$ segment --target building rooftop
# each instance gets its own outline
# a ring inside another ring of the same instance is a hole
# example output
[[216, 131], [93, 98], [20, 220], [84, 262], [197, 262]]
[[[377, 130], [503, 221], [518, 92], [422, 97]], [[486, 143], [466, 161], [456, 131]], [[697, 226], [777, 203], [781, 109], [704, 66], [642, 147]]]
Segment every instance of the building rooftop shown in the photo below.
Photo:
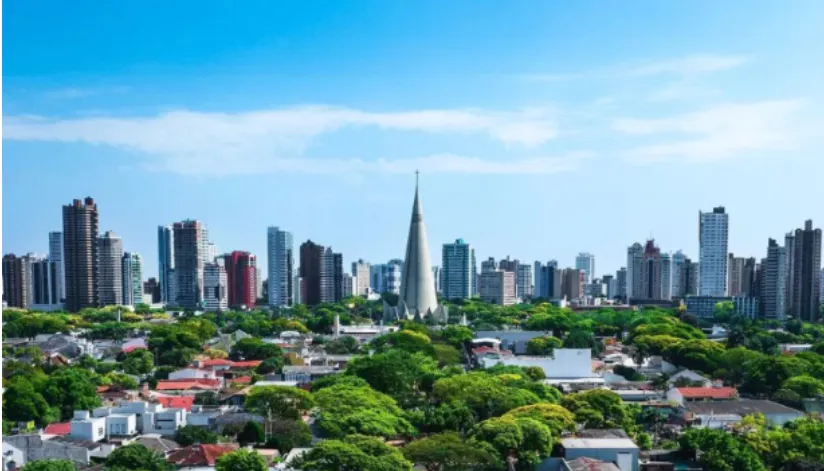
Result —
[[159, 396], [155, 398], [163, 407], [168, 408], [173, 408], [184, 409], [190, 412], [195, 398], [194, 396]]
[[707, 415], [712, 414], [716, 415], [729, 414], [733, 414], [743, 416], [756, 413], [767, 414], [803, 414], [800, 411], [769, 400], [742, 399], [734, 401], [724, 401], [698, 402], [690, 403], [685, 406], [687, 410], [695, 414]]
[[71, 422], [63, 422], [61, 423], [53, 423], [48, 425], [44, 430], [44, 434], [55, 435], [70, 435]]
[[622, 471], [614, 463], [601, 461], [593, 458], [582, 457], [570, 461], [566, 461], [566, 464], [570, 471]]
[[705, 398], [716, 399], [729, 399], [734, 397], [738, 394], [736, 388], [726, 387], [680, 387], [675, 389], [686, 399], [701, 399]]
[[630, 438], [562, 438], [560, 441], [562, 446], [567, 449], [599, 449], [603, 448], [610, 449], [638, 449], [638, 447]]

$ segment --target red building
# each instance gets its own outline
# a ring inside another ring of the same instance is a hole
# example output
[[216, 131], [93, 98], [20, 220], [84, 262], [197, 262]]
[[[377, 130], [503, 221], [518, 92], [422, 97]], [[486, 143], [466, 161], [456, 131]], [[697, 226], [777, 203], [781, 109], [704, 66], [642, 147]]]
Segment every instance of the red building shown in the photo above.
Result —
[[257, 285], [256, 256], [244, 251], [235, 251], [230, 254], [224, 255], [224, 264], [227, 275], [228, 303], [230, 307], [237, 308], [243, 306], [250, 308], [254, 307], [257, 297]]

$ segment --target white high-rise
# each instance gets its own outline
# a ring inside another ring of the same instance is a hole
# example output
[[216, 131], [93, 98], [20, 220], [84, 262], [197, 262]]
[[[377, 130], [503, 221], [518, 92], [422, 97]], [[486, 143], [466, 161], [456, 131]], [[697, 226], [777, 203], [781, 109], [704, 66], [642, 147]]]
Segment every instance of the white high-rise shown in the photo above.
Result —
[[628, 248], [627, 253], [626, 290], [626, 300], [629, 301], [631, 299], [642, 296], [643, 281], [641, 275], [642, 268], [644, 263], [644, 248], [641, 244], [636, 242]]
[[122, 243], [122, 239], [111, 231], [107, 231], [98, 239], [99, 299], [100, 305], [104, 306], [113, 305], [123, 305], [122, 268], [122, 258], [123, 254]]
[[293, 284], [295, 274], [294, 263], [293, 239], [292, 234], [277, 227], [268, 227], [267, 232], [268, 291], [269, 295], [269, 305], [274, 307], [292, 306], [294, 293]]
[[55, 264], [56, 273], [55, 284], [59, 301], [65, 300], [65, 276], [63, 250], [63, 232], [49, 232], [49, 260]]
[[592, 280], [595, 275], [595, 256], [587, 252], [579, 253], [577, 257], [575, 263], [575, 268], [584, 272], [585, 274], [585, 284], [590, 284]]
[[516, 297], [523, 299], [532, 298], [533, 294], [533, 286], [534, 288], [533, 279], [532, 266], [527, 264], [520, 264], [518, 267], [516, 286]]
[[453, 243], [447, 244], [443, 244], [442, 255], [442, 273], [441, 271], [443, 296], [448, 300], [457, 299], [466, 299], [472, 297], [475, 292], [474, 282], [476, 278], [475, 257], [474, 251], [471, 246], [462, 239], [458, 239]]
[[360, 259], [358, 261], [352, 263], [352, 276], [355, 280], [353, 283], [353, 288], [357, 296], [366, 296], [371, 292], [370, 277], [370, 264]]
[[158, 226], [158, 268], [160, 291], [160, 298], [162, 303], [175, 303], [176, 295], [173, 288], [175, 284], [174, 275], [175, 260], [174, 253], [174, 232], [172, 226]]
[[122, 258], [122, 273], [123, 305], [132, 306], [143, 302], [142, 281], [142, 258], [138, 253], [130, 252], [125, 252]]
[[715, 207], [711, 213], [699, 212], [699, 296], [726, 296], [727, 292], [728, 244], [728, 231], [729, 219], [724, 207]]
[[672, 288], [673, 284], [673, 267], [672, 258], [669, 253], [662, 253], [660, 257], [661, 269], [661, 298], [664, 300], [670, 300], [673, 296], [673, 292]]
[[203, 307], [205, 311], [224, 311], [228, 309], [228, 282], [227, 275], [222, 258], [212, 263], [205, 264], [203, 270], [204, 289], [203, 300]]
[[683, 291], [685, 288], [688, 280], [683, 280], [682, 276], [688, 272], [683, 269], [688, 259], [684, 253], [680, 250], [679, 250], [672, 254], [671, 263], [671, 271], [672, 275], [671, 292], [672, 297], [681, 297], [684, 295]]

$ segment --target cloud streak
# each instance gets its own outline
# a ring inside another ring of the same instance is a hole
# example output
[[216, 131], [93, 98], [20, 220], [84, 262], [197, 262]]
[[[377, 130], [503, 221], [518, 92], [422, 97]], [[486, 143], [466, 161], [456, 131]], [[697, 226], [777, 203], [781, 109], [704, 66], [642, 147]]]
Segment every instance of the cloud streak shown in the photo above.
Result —
[[613, 121], [613, 129], [621, 133], [634, 136], [654, 136], [658, 142], [633, 148], [628, 153], [628, 160], [633, 163], [642, 164], [675, 160], [683, 160], [695, 162], [705, 162], [732, 157], [742, 153], [769, 150], [786, 150], [794, 148], [805, 134], [800, 131], [798, 113], [803, 107], [803, 101], [795, 99], [719, 105], [700, 111], [662, 119], [621, 118]]
[[223, 174], [246, 174], [261, 171], [282, 171], [324, 173], [358, 170], [362, 171], [403, 172], [419, 167], [439, 172], [464, 173], [553, 173], [570, 169], [579, 161], [580, 156], [498, 161], [445, 154], [416, 159], [365, 161], [358, 159], [314, 159], [303, 156], [308, 145], [322, 135], [345, 129], [370, 127], [382, 130], [446, 134], [481, 134], [509, 146], [533, 149], [555, 138], [558, 131], [550, 112], [545, 109], [532, 109], [510, 112], [501, 112], [472, 109], [389, 112], [373, 112], [341, 107], [317, 106], [302, 106], [291, 108], [264, 110], [230, 114], [186, 111], [175, 111], [151, 117], [100, 117], [65, 119], [51, 119], [39, 117], [8, 117], [4, 123], [4, 139], [18, 141], [40, 141], [104, 145], [149, 155], [147, 163], [152, 169], [182, 173]]

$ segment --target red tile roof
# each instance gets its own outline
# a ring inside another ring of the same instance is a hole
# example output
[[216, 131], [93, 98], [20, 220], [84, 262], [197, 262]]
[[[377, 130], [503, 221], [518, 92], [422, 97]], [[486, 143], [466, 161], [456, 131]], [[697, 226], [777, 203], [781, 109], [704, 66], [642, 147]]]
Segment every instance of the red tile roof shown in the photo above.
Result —
[[200, 363], [201, 366], [206, 368], [210, 367], [223, 366], [231, 366], [233, 362], [227, 359], [210, 359], [206, 360], [201, 360]]
[[45, 434], [56, 435], [70, 435], [71, 422], [65, 422], [63, 423], [52, 423], [47, 426], [44, 431]]
[[190, 412], [194, 401], [194, 396], [159, 396], [155, 398], [162, 405], [167, 408], [171, 408], [184, 409]]
[[98, 394], [101, 393], [108, 391], [110, 388], [110, 386], [108, 385], [104, 385], [102, 386], [98, 386], [96, 391]]
[[210, 445], [194, 445], [171, 452], [167, 458], [167, 462], [180, 466], [214, 466], [217, 458], [238, 449], [238, 445], [222, 445], [212, 444]]
[[234, 378], [229, 380], [230, 382], [237, 383], [251, 383], [251, 376], [242, 376], [240, 377]]
[[473, 354], [478, 355], [484, 354], [487, 353], [497, 353], [498, 349], [491, 347], [486, 346], [483, 346], [472, 349]]
[[159, 391], [170, 390], [189, 390], [193, 389], [216, 390], [220, 388], [220, 380], [214, 379], [197, 378], [197, 379], [164, 380], [159, 381], [155, 389]]
[[249, 360], [247, 361], [240, 361], [232, 362], [231, 368], [243, 369], [244, 368], [255, 368], [263, 362], [260, 360]]
[[700, 399], [704, 398], [719, 399], [728, 399], [733, 397], [737, 394], [737, 390], [735, 388], [727, 387], [682, 387], [680, 388], [676, 388], [681, 395], [686, 399]]

